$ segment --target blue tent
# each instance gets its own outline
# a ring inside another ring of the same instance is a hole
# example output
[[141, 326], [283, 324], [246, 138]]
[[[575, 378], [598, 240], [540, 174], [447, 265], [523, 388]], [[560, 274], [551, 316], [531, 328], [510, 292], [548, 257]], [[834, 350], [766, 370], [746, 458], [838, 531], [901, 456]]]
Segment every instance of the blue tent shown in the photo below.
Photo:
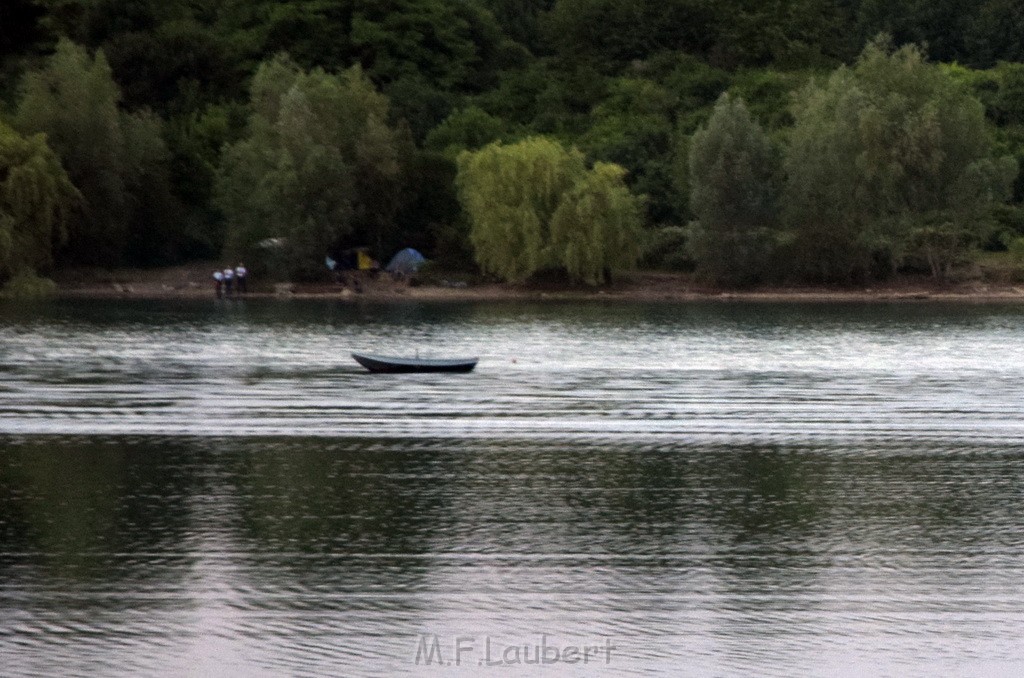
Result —
[[407, 248], [397, 252], [385, 268], [386, 271], [394, 274], [409, 275], [416, 273], [426, 260], [421, 253], [412, 248]]

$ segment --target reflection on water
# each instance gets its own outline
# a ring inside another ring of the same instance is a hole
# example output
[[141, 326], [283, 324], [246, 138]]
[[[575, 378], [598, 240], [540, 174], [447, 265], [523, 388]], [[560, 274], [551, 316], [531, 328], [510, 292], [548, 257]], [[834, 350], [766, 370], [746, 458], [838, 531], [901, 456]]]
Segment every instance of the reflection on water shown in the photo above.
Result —
[[[1021, 414], [1024, 397], [1024, 311], [1015, 307], [728, 305], [411, 305], [96, 303], [0, 310], [0, 649], [4, 675], [205, 675], [823, 675], [1017, 675], [1024, 667], [1024, 473]], [[478, 371], [468, 375], [367, 376], [347, 355], [357, 350], [480, 355]], [[555, 668], [525, 664], [542, 644], [560, 658]], [[422, 665], [435, 637], [445, 667]], [[563, 653], [608, 643], [611, 657]]]

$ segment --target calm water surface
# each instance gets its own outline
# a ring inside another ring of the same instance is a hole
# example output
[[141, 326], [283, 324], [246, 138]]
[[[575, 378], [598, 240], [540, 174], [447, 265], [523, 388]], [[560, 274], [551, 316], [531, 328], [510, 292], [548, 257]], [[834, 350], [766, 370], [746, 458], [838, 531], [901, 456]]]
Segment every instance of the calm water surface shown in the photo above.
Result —
[[[32, 309], [0, 306], [0, 674], [5, 676], [714, 675], [1022, 675], [1024, 659], [1024, 307], [913, 305], [584, 304], [348, 305], [323, 302], [121, 302], [57, 302]], [[351, 350], [420, 355], [479, 354], [478, 371], [468, 375], [368, 376], [348, 357]]]

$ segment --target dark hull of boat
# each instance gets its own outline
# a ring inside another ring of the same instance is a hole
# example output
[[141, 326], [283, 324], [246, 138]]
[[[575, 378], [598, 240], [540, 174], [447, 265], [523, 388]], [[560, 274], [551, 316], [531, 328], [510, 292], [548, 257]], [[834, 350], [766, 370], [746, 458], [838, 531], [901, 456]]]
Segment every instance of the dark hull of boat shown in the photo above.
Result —
[[478, 358], [448, 359], [427, 359], [375, 356], [353, 353], [352, 357], [361, 365], [371, 372], [379, 373], [464, 373], [472, 371], [477, 363]]

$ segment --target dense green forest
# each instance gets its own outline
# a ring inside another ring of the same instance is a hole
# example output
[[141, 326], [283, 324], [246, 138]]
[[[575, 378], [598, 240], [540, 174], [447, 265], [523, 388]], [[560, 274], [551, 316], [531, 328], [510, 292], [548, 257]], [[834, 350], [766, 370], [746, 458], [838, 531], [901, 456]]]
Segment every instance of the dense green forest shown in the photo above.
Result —
[[0, 6], [0, 281], [31, 290], [58, 266], [158, 266], [199, 258], [236, 257], [299, 280], [322, 276], [324, 254], [364, 245], [383, 261], [402, 246], [418, 247], [442, 267], [467, 269], [518, 282], [551, 270], [591, 285], [605, 281], [612, 270], [634, 266], [686, 270], [723, 284], [798, 281], [853, 282], [910, 270], [945, 278], [978, 250], [1007, 251], [1024, 260], [1024, 181], [1017, 174], [1024, 143], [1024, 7], [1014, 0], [435, 0], [5, 0]]

